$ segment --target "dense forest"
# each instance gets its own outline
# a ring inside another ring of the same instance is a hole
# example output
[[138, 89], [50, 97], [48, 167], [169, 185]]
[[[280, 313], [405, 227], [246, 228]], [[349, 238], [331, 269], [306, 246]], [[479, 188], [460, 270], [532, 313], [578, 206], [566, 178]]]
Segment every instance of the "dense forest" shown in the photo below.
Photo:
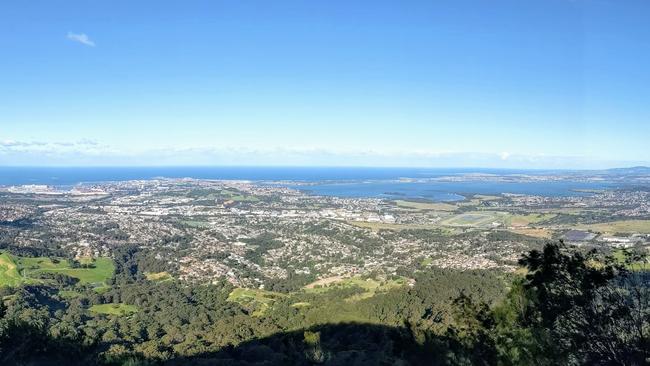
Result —
[[[256, 313], [253, 308], [227, 300], [234, 287], [227, 283], [193, 284], [174, 281], [147, 281], [145, 273], [164, 270], [164, 264], [148, 251], [132, 246], [121, 247], [113, 253], [116, 269], [109, 289], [99, 292], [86, 288], [64, 275], [52, 276], [47, 285], [24, 285], [0, 288], [0, 365], [54, 365], [67, 364], [90, 365], [257, 365], [316, 364], [339, 365], [369, 364], [398, 365], [642, 365], [650, 363], [650, 273], [627, 265], [639, 259], [627, 252], [623, 261], [595, 251], [584, 252], [560, 243], [547, 243], [542, 250], [532, 250], [521, 258], [521, 272], [512, 275], [486, 270], [462, 271], [429, 269], [415, 271], [413, 286], [403, 286], [356, 301], [347, 301], [361, 291], [357, 287], [339, 288], [317, 293], [290, 292], [295, 286], [277, 283], [273, 286], [282, 293], [264, 313]], [[88, 307], [127, 304], [135, 309], [118, 315], [88, 313]], [[273, 238], [266, 238], [260, 248], [273, 247]], [[73, 296], [63, 296], [72, 286], [80, 294]]]

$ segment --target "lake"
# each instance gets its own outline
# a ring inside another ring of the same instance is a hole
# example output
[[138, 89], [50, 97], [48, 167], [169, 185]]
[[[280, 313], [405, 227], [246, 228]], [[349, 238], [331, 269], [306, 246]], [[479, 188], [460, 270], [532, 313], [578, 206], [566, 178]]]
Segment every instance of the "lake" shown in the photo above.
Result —
[[370, 182], [328, 183], [309, 185], [293, 185], [292, 188], [300, 189], [312, 194], [320, 195], [346, 197], [371, 197], [397, 199], [401, 198], [416, 199], [444, 202], [464, 200], [466, 195], [474, 194], [493, 195], [504, 193], [525, 194], [557, 197], [562, 196], [576, 196], [589, 195], [590, 193], [575, 191], [613, 188], [613, 184], [601, 182], [570, 182], [566, 181], [558, 182], [500, 182], [482, 181], [460, 182], [406, 182], [384, 181], [374, 181]]
[[[572, 182], [568, 181], [540, 182], [459, 181], [449, 182], [432, 181], [420, 182], [406, 182], [397, 180], [404, 178], [421, 179], [477, 173], [501, 175], [522, 174], [535, 175], [555, 173], [551, 171], [525, 170], [477, 169], [461, 168], [457, 169], [401, 168], [332, 168], [310, 167], [103, 167], [99, 168], [19, 167], [0, 167], [0, 185], [42, 184], [56, 186], [68, 186], [83, 183], [96, 183], [110, 181], [143, 180], [162, 177], [169, 178], [184, 178], [263, 181], [287, 181], [284, 185], [306, 191], [312, 194], [347, 197], [407, 198], [412, 199], [424, 199], [434, 201], [456, 201], [464, 199], [467, 194], [490, 194], [510, 193], [557, 196], [583, 195], [587, 193], [575, 191], [612, 188], [614, 185], [604, 182]], [[291, 182], [304, 183], [300, 185]]]

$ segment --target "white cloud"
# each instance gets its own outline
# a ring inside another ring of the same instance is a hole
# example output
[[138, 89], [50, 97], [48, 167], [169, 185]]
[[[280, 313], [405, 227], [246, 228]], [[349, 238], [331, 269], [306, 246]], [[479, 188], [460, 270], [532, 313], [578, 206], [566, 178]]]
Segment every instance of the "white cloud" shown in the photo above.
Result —
[[70, 40], [86, 45], [86, 46], [95, 47], [95, 42], [90, 39], [85, 33], [81, 33], [77, 34], [76, 33], [68, 32], [67, 37]]
[[97, 142], [92, 140], [85, 139], [77, 141], [52, 142], [34, 141], [24, 141], [6, 140], [0, 141], [0, 155], [15, 154], [48, 154], [46, 155], [73, 153], [88, 154], [99, 154], [110, 151], [107, 147], [102, 145]]
[[424, 150], [399, 151], [341, 150], [315, 147], [309, 148], [299, 148], [281, 147], [260, 149], [230, 146], [165, 147], [146, 149], [138, 149], [120, 148], [85, 139], [74, 141], [45, 142], [41, 141], [23, 141], [8, 139], [0, 141], [0, 166], [7, 165], [53, 165], [117, 166], [122, 165], [145, 166], [149, 165], [236, 166], [370, 166], [461, 168], [465, 167], [504, 168], [598, 168], [640, 165], [650, 165], [648, 161], [609, 161], [580, 156], [556, 156], [503, 153], [471, 152]]

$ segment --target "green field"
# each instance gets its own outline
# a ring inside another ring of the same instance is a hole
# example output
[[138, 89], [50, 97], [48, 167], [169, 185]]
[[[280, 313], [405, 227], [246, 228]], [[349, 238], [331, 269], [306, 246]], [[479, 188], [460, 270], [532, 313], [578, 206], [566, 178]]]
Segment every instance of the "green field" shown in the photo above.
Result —
[[4, 252], [0, 252], [0, 286], [14, 286], [26, 283], [41, 283], [45, 281], [38, 278], [40, 273], [61, 273], [79, 279], [80, 283], [87, 284], [102, 285], [113, 275], [115, 268], [112, 259], [103, 257], [93, 259], [89, 258], [85, 258], [78, 260], [83, 264], [94, 263], [94, 268], [72, 268], [66, 259], [62, 258], [32, 257], [21, 257], [12, 255]]
[[122, 303], [118, 303], [116, 304], [108, 304], [94, 305], [89, 308], [91, 312], [99, 314], [116, 315], [127, 315], [132, 314], [138, 311], [138, 308], [135, 306]]
[[650, 268], [650, 255], [646, 252], [645, 256], [643, 256], [637, 261], [632, 260], [631, 262], [625, 263], [626, 259], [625, 250], [617, 249], [612, 252], [612, 255], [615, 260], [621, 264], [625, 264], [625, 266], [628, 270], [635, 271], [648, 271]]
[[507, 226], [521, 227], [530, 225], [535, 224], [549, 220], [556, 216], [555, 214], [547, 214], [533, 213], [531, 214], [519, 215], [514, 215], [510, 216], [506, 222]]
[[275, 292], [258, 289], [236, 288], [228, 295], [228, 300], [254, 309], [252, 316], [261, 316], [271, 307], [276, 300], [287, 295]]
[[391, 289], [403, 286], [407, 283], [405, 278], [400, 278], [393, 280], [387, 280], [365, 279], [360, 277], [344, 278], [334, 276], [330, 282], [326, 279], [315, 282], [314, 284], [305, 286], [300, 292], [286, 294], [258, 289], [238, 288], [234, 289], [228, 296], [228, 300], [239, 304], [252, 310], [252, 316], [262, 316], [277, 301], [283, 298], [296, 298], [295, 302], [291, 306], [295, 308], [304, 308], [310, 306], [310, 302], [300, 301], [300, 294], [313, 294], [322, 293], [339, 288], [350, 288], [354, 287], [361, 288], [363, 292], [350, 297], [345, 301], [356, 301], [366, 299], [371, 297], [378, 293], [386, 292]]
[[[333, 281], [321, 280], [311, 285], [306, 286], [303, 290], [308, 293], [322, 293], [333, 289], [355, 287], [361, 288], [364, 292], [353, 296], [347, 299], [347, 301], [356, 301], [366, 299], [372, 297], [378, 293], [386, 292], [392, 289], [404, 286], [408, 281], [404, 278], [400, 278], [393, 280], [379, 280], [371, 278], [352, 277], [350, 278], [337, 278]], [[319, 283], [326, 283], [323, 285], [319, 285]]]
[[626, 220], [624, 221], [615, 221], [611, 222], [582, 225], [577, 228], [585, 230], [590, 230], [595, 232], [608, 233], [631, 233], [650, 234], [650, 220]]
[[251, 195], [246, 195], [241, 192], [229, 190], [224, 190], [220, 192], [220, 193], [225, 196], [229, 199], [238, 202], [257, 202], [260, 200], [256, 197]]
[[[61, 273], [79, 279], [81, 283], [102, 284], [113, 275], [115, 268], [113, 262], [110, 258], [97, 258], [93, 261], [95, 268], [71, 268], [67, 262], [62, 259], [57, 263], [53, 263], [50, 258], [38, 257], [36, 258], [21, 258], [19, 261], [25, 269], [25, 276], [32, 276], [40, 272]], [[30, 269], [36, 267], [38, 269]]]
[[102, 294], [110, 290], [113, 287], [106, 285], [101, 285], [103, 286], [98, 286], [93, 288], [93, 291], [99, 294]]
[[553, 231], [548, 229], [538, 228], [515, 228], [508, 231], [518, 234], [529, 236], [537, 238], [547, 239], [551, 239], [553, 235]]
[[474, 211], [453, 216], [442, 221], [441, 224], [448, 226], [464, 227], [481, 228], [492, 227], [494, 222], [502, 225], [507, 222], [509, 215], [506, 213], [491, 211]]
[[0, 286], [15, 286], [20, 284], [23, 282], [23, 278], [20, 275], [17, 265], [14, 260], [13, 257], [6, 253], [0, 253]]
[[[647, 272], [650, 268], [650, 252], [646, 250], [645, 254], [637, 253], [638, 256], [627, 257], [626, 254], [629, 253], [626, 249], [614, 249], [610, 254], [616, 264], [624, 266], [627, 270], [632, 271], [638, 271]], [[598, 260], [591, 260], [587, 263], [595, 268], [604, 268], [604, 263]]]
[[81, 293], [76, 291], [68, 290], [61, 290], [57, 293], [63, 298], [68, 299], [78, 298], [77, 297], [81, 296]]

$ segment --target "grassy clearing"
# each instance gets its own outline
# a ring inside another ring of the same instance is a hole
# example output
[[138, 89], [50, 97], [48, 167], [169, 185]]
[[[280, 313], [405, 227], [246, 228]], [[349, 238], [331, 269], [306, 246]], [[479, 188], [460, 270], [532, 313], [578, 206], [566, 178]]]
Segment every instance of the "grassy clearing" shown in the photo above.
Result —
[[95, 261], [96, 260], [92, 257], [82, 257], [77, 259], [79, 262], [79, 263], [88, 265], [89, 264], [93, 264]]
[[395, 203], [398, 207], [406, 208], [410, 208], [420, 210], [446, 211], [454, 211], [458, 209], [458, 206], [451, 204], [445, 203], [423, 202], [419, 202], [400, 200], [396, 200]]
[[78, 261], [83, 264], [94, 264], [94, 268], [72, 268], [66, 259], [62, 258], [34, 257], [22, 257], [14, 256], [8, 253], [0, 252], [0, 286], [14, 286], [26, 283], [40, 283], [47, 282], [38, 278], [40, 273], [61, 273], [79, 279], [81, 283], [101, 285], [113, 275], [115, 268], [112, 259], [108, 258], [83, 258]]
[[81, 296], [81, 293], [75, 291], [67, 290], [60, 290], [61, 291], [58, 291], [59, 296], [60, 296], [65, 299], [73, 299], [78, 297]]
[[104, 286], [100, 286], [93, 288], [93, 291], [99, 294], [102, 294], [107, 292], [113, 287], [106, 285], [102, 285]]
[[345, 300], [348, 301], [357, 301], [373, 297], [376, 293], [386, 292], [392, 289], [401, 287], [405, 285], [407, 281], [406, 278], [400, 278], [392, 280], [380, 280], [369, 278], [354, 277], [348, 278], [342, 278], [337, 276], [315, 282], [304, 287], [303, 290], [308, 293], [321, 293], [329, 291], [333, 289], [355, 287], [361, 288], [364, 292], [353, 296]]
[[617, 262], [621, 264], [625, 264], [626, 268], [631, 271], [646, 271], [650, 269], [650, 256], [647, 254], [637, 261], [634, 261], [630, 263], [625, 263], [626, 259], [625, 250], [621, 249], [617, 249], [612, 252], [612, 256]]
[[226, 198], [236, 202], [257, 202], [260, 200], [256, 197], [251, 195], [246, 195], [241, 192], [237, 191], [229, 190], [221, 190], [221, 195], [226, 197]]
[[23, 278], [20, 275], [17, 265], [14, 260], [13, 257], [6, 253], [2, 253], [0, 256], [0, 286], [15, 286], [20, 284], [23, 282]]
[[[616, 264], [623, 265], [627, 270], [634, 271], [646, 271], [650, 270], [650, 257], [648, 253], [647, 253], [637, 260], [631, 259], [627, 261], [625, 249], [614, 249], [610, 254]], [[605, 264], [598, 260], [589, 260], [587, 264], [594, 268], [603, 268]]]
[[345, 300], [350, 301], [357, 301], [373, 297], [378, 293], [386, 292], [392, 289], [398, 288], [406, 284], [406, 280], [401, 278], [397, 280], [378, 281], [373, 279], [366, 279], [364, 280], [360, 279], [355, 278], [351, 279], [352, 285], [358, 286], [364, 289], [365, 293], [357, 294]]
[[604, 223], [591, 224], [585, 225], [581, 225], [578, 229], [586, 230], [590, 230], [595, 232], [606, 233], [631, 233], [650, 234], [650, 220], [628, 220], [624, 221], [616, 221]]
[[442, 221], [441, 225], [461, 227], [484, 228], [493, 227], [494, 222], [504, 226], [508, 220], [509, 214], [501, 212], [491, 211], [474, 211], [453, 216]]
[[549, 220], [556, 216], [555, 214], [545, 214], [531, 213], [533, 214], [519, 215], [513, 215], [509, 217], [507, 222], [508, 226], [519, 227], [524, 227], [533, 224], [535, 224]]
[[122, 303], [117, 303], [115, 304], [108, 304], [94, 305], [89, 308], [91, 312], [99, 314], [116, 315], [120, 316], [132, 314], [138, 311], [138, 308], [135, 306]]
[[[394, 280], [387, 280], [365, 279], [358, 277], [346, 278], [338, 276], [328, 278], [319, 280], [304, 287], [301, 293], [317, 294], [340, 288], [361, 288], [363, 292], [345, 300], [348, 301], [357, 301], [371, 297], [378, 293], [389, 291], [391, 289], [403, 286], [407, 283], [407, 279], [403, 278], [399, 278]], [[257, 289], [237, 288], [228, 295], [228, 300], [239, 304], [252, 310], [252, 316], [261, 316], [265, 314], [267, 310], [271, 308], [275, 302], [282, 298], [290, 297], [300, 293], [285, 294], [269, 291]], [[303, 301], [299, 301], [290, 305], [295, 308], [304, 308], [312, 305], [308, 302]]]
[[146, 278], [151, 281], [165, 281], [172, 280], [172, 277], [168, 272], [164, 271], [166, 272], [149, 273], [145, 273]]
[[341, 282], [345, 280], [346, 278], [342, 276], [333, 276], [331, 277], [323, 278], [309, 284], [304, 287], [304, 288], [309, 290], [311, 289], [325, 287], [331, 284]]
[[52, 259], [47, 257], [18, 257], [17, 260], [20, 264], [22, 268], [22, 274], [26, 277], [33, 276], [39, 273], [44, 272], [59, 272], [63, 270], [71, 269], [70, 265], [68, 264], [67, 260]]
[[280, 298], [288, 296], [287, 295], [275, 292], [257, 289], [235, 288], [229, 295], [227, 300], [238, 303], [239, 304], [254, 309], [252, 315], [255, 316], [261, 316], [272, 306], [274, 302]]
[[545, 239], [551, 239], [553, 234], [554, 233], [550, 230], [546, 229], [534, 228], [518, 228], [514, 229], [508, 230], [514, 233], [533, 237]]
[[[114, 262], [109, 258], [97, 258], [94, 262], [95, 268], [70, 268], [66, 262], [61, 261], [59, 264], [64, 263], [65, 267], [57, 268], [43, 268], [38, 271], [45, 272], [61, 273], [79, 279], [81, 283], [100, 284], [104, 284], [106, 280], [112, 277], [115, 270]], [[49, 262], [49, 257], [45, 259]]]

